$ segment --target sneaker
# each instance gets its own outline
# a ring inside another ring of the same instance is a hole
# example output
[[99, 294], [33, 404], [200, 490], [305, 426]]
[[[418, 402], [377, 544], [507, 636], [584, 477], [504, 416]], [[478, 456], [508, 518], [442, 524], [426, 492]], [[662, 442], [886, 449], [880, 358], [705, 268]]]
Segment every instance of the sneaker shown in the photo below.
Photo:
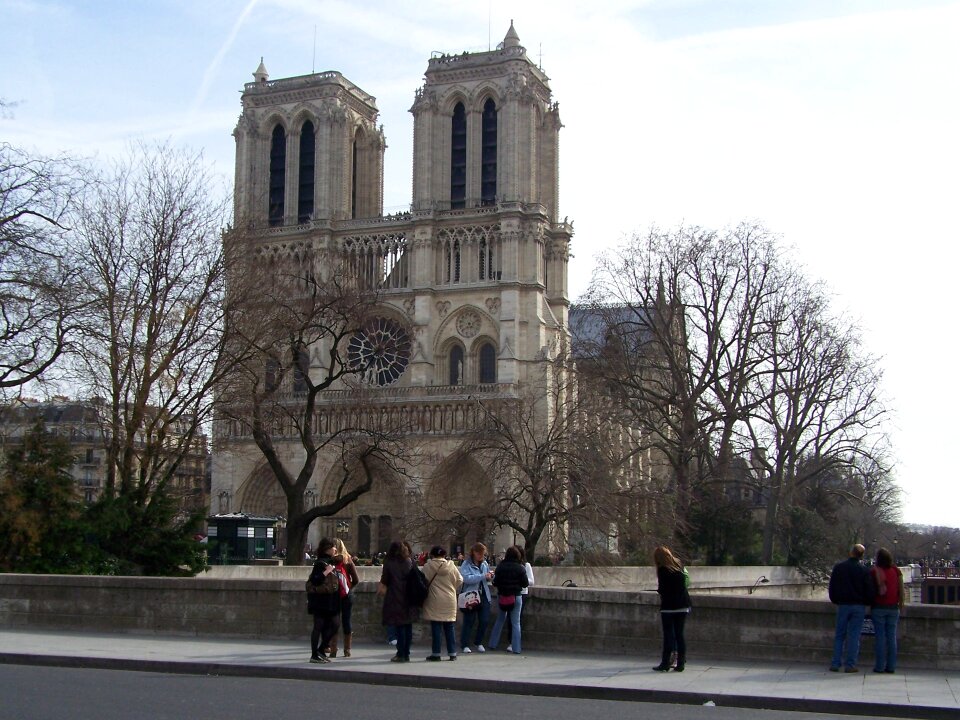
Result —
[[390, 662], [402, 662], [404, 661], [402, 657], [398, 655], [396, 655], [391, 658], [390, 657]]
[[858, 668], [856, 667], [848, 667], [844, 669], [845, 674], [846, 673], [855, 673], [859, 672]]
[[469, 646], [464, 646], [461, 652], [464, 654], [470, 654], [473, 652], [472, 651]]
[[487, 650], [485, 648], [482, 644], [478, 644], [476, 647], [478, 653], [483, 653]]
[[449, 656], [449, 660], [452, 661], [456, 661], [457, 659], [457, 655], [455, 654]]
[[425, 658], [427, 662], [428, 661], [437, 662], [441, 661], [441, 657], [438, 655], [430, 655]]
[[830, 672], [839, 672], [840, 670], [841, 669], [837, 666], [831, 666], [829, 669]]
[[311, 656], [309, 662], [315, 664], [321, 663], [323, 662], [319, 656]]
[[398, 639], [393, 639], [388, 641], [388, 644], [392, 646], [396, 646], [398, 641], [396, 640]]

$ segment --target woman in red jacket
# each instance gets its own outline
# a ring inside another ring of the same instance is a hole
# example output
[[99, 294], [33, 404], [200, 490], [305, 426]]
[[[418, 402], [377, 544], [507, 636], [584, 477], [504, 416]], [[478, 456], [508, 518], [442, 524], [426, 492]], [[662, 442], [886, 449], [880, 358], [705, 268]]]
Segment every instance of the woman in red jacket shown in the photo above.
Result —
[[894, 564], [892, 554], [885, 548], [880, 548], [877, 553], [875, 566], [871, 569], [871, 575], [875, 584], [875, 595], [872, 607], [872, 615], [875, 632], [875, 673], [894, 673], [896, 668], [897, 654], [897, 640], [896, 635], [899, 616], [904, 604], [903, 578], [899, 568]]

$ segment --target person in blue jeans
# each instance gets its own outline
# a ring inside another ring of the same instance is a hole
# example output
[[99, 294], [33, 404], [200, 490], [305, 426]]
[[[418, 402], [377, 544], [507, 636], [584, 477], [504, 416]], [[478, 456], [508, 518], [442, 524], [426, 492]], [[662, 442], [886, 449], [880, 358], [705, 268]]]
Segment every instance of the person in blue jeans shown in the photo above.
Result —
[[876, 590], [872, 608], [872, 615], [875, 632], [875, 673], [895, 673], [897, 661], [897, 625], [904, 602], [903, 578], [899, 569], [894, 563], [892, 555], [888, 549], [880, 548], [877, 553], [875, 565], [871, 571]]
[[873, 585], [869, 570], [861, 564], [866, 548], [859, 543], [852, 547], [848, 559], [835, 565], [831, 574], [828, 590], [831, 602], [838, 606], [833, 654], [829, 670], [837, 673], [842, 666], [845, 673], [856, 673], [860, 647], [860, 638], [865, 616], [865, 606], [872, 602], [874, 595]]
[[461, 652], [465, 654], [471, 653], [470, 638], [475, 623], [477, 625], [474, 645], [479, 653], [485, 652], [483, 641], [490, 615], [491, 594], [487, 583], [494, 576], [485, 559], [487, 549], [484, 544], [478, 542], [471, 547], [468, 557], [464, 560], [459, 569], [463, 580], [461, 592], [477, 591], [481, 602], [480, 606], [472, 610], [464, 610], [460, 642]]
[[521, 654], [521, 633], [520, 620], [523, 598], [521, 591], [529, 585], [526, 570], [521, 562], [522, 554], [519, 548], [512, 546], [506, 550], [503, 561], [498, 564], [492, 581], [498, 592], [498, 603], [500, 611], [495, 622], [490, 638], [490, 649], [496, 649], [507, 617], [510, 619], [512, 631], [511, 645], [509, 651], [515, 654]]

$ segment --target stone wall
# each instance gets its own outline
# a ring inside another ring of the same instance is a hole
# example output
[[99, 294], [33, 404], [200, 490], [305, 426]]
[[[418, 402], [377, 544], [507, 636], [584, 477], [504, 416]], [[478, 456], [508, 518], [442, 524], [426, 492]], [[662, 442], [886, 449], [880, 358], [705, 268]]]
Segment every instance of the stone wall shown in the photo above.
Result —
[[[204, 636], [300, 639], [306, 644], [311, 621], [306, 614], [303, 580], [197, 579], [16, 575], [0, 575], [0, 623], [3, 627]], [[761, 660], [828, 663], [832, 646], [834, 609], [828, 602], [742, 596], [701, 595], [693, 592], [694, 609], [686, 628], [690, 659]], [[536, 586], [524, 614], [524, 648], [531, 652], [541, 649], [638, 655], [638, 663], [656, 659], [661, 644], [657, 594], [653, 592]], [[900, 624], [902, 666], [960, 670], [960, 608], [940, 606], [909, 606]], [[384, 641], [374, 583], [366, 581], [355, 590], [354, 629], [359, 641]], [[415, 643], [423, 648], [429, 632], [421, 623], [415, 626]], [[872, 638], [865, 638], [862, 658], [872, 658]]]

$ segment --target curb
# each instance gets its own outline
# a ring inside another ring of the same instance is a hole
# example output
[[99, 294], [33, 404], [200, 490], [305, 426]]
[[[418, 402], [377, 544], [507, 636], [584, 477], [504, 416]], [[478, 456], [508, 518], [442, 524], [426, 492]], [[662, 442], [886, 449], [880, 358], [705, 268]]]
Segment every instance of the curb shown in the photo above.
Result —
[[323, 671], [322, 666], [300, 668], [183, 661], [168, 661], [32, 654], [0, 652], [0, 663], [27, 666], [131, 671], [172, 674], [279, 679], [411, 687], [423, 689], [612, 701], [688, 705], [702, 705], [710, 700], [720, 707], [864, 716], [940, 720], [956, 720], [956, 708], [811, 699], [705, 694], [693, 692], [563, 685], [506, 680], [474, 680], [468, 677], [454, 678], [347, 670]]

